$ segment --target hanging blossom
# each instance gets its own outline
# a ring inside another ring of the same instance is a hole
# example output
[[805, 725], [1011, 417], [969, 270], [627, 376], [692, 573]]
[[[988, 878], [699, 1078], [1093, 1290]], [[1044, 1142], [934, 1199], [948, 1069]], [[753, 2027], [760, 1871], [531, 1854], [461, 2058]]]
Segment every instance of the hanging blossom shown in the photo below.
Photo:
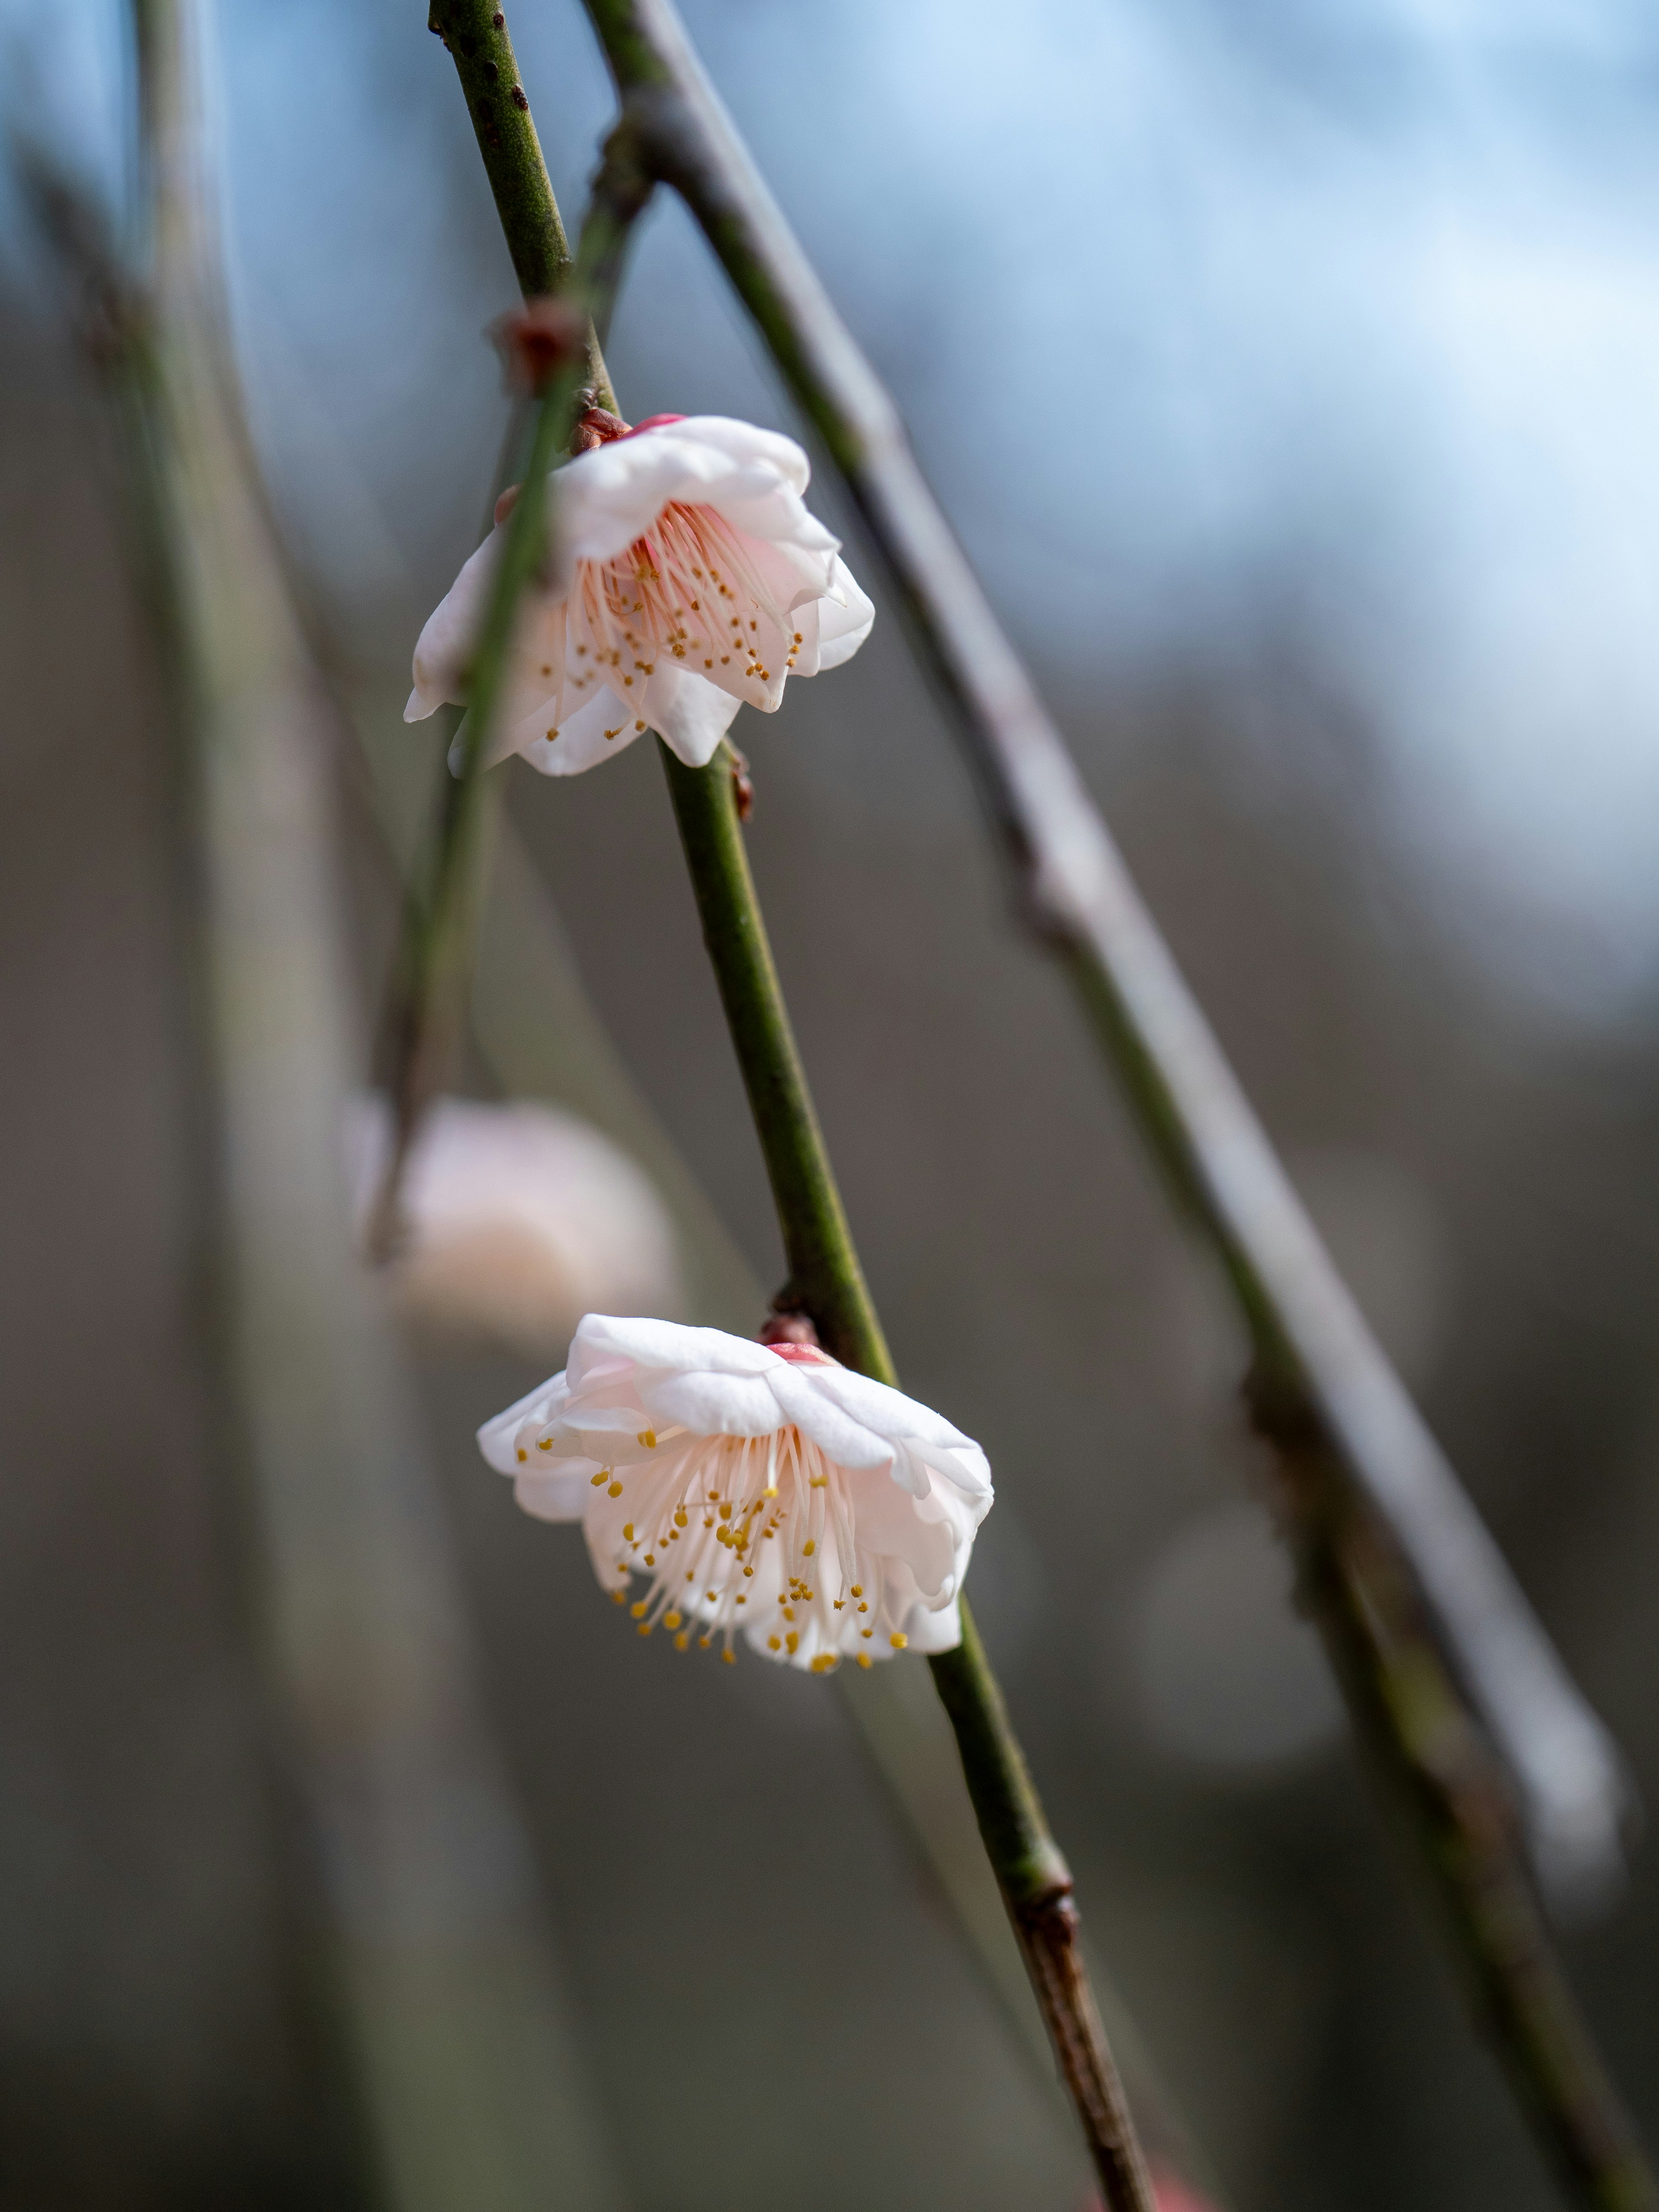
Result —
[[[785, 436], [721, 416], [657, 416], [633, 428], [594, 408], [583, 418], [586, 435], [600, 441], [556, 471], [557, 586], [532, 592], [521, 616], [506, 698], [487, 766], [516, 750], [547, 775], [580, 774], [652, 728], [688, 766], [706, 764], [743, 703], [775, 712], [789, 675], [810, 676], [848, 659], [870, 632], [874, 609], [839, 556], [839, 542], [803, 506], [810, 465], [801, 447]], [[499, 502], [495, 529], [471, 557], [422, 632], [414, 656], [410, 722], [462, 700], [512, 498]]]
[[576, 1330], [567, 1369], [478, 1431], [484, 1458], [514, 1480], [520, 1505], [544, 1520], [582, 1522], [595, 1574], [617, 1605], [629, 1604], [641, 1637], [662, 1626], [680, 1650], [720, 1643], [728, 1662], [738, 1632], [763, 1656], [823, 1674], [848, 1656], [865, 1667], [905, 1648], [938, 1653], [960, 1644], [959, 1595], [976, 1529], [993, 1502], [989, 1468], [981, 1448], [928, 1408], [801, 1344], [764, 1345], [707, 1328], [588, 1315]]

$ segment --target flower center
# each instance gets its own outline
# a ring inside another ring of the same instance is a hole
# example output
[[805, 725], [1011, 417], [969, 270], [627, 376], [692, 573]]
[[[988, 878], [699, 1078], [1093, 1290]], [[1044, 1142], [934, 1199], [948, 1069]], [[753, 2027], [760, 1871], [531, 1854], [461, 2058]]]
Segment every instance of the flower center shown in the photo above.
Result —
[[660, 662], [697, 675], [767, 712], [776, 705], [785, 678], [796, 665], [804, 639], [731, 525], [709, 505], [669, 501], [647, 532], [609, 560], [579, 562], [564, 610], [564, 690], [567, 715], [599, 684], [609, 685], [628, 712], [642, 710], [646, 686]]
[[629, 1601], [635, 1572], [651, 1577], [646, 1593], [630, 1605], [641, 1637], [662, 1626], [684, 1651], [696, 1626], [700, 1649], [722, 1638], [722, 1659], [733, 1662], [732, 1639], [739, 1628], [757, 1631], [774, 1654], [805, 1659], [814, 1672], [830, 1673], [846, 1655], [868, 1667], [873, 1648], [902, 1649], [907, 1640], [888, 1616], [884, 1561], [859, 1546], [848, 1475], [793, 1425], [763, 1437], [696, 1437], [665, 1443], [644, 1462], [601, 1472], [592, 1481], [602, 1495], [588, 1510], [588, 1537], [595, 1565], [618, 1604]]

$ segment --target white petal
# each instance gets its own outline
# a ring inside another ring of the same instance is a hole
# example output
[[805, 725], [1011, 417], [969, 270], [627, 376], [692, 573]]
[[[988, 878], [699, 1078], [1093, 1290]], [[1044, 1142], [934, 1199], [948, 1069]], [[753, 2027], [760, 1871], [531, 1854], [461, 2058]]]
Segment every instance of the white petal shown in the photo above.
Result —
[[691, 768], [702, 768], [711, 759], [735, 716], [742, 702], [696, 674], [659, 663], [647, 686], [642, 706], [645, 718], [683, 763]]
[[912, 1608], [904, 1625], [909, 1649], [921, 1655], [937, 1654], [958, 1648], [963, 1639], [959, 1601], [954, 1597], [948, 1604], [934, 1611], [920, 1605]]
[[514, 1443], [519, 1429], [530, 1420], [544, 1425], [554, 1406], [563, 1401], [566, 1375], [562, 1372], [542, 1383], [478, 1429], [476, 1437], [483, 1457], [497, 1472], [516, 1475], [518, 1468]]
[[583, 1386], [597, 1369], [622, 1361], [645, 1368], [697, 1370], [738, 1374], [764, 1373], [787, 1364], [764, 1345], [724, 1331], [659, 1320], [591, 1314], [584, 1317], [572, 1341], [568, 1371], [572, 1389]]
[[699, 1435], [764, 1436], [783, 1425], [769, 1377], [706, 1372], [647, 1376], [641, 1382], [641, 1399], [653, 1417], [664, 1424], [677, 1423]]
[[624, 708], [609, 686], [602, 686], [569, 719], [558, 725], [538, 716], [514, 726], [510, 744], [538, 773], [557, 776], [575, 775], [621, 752], [644, 732], [639, 718], [631, 708]]
[[873, 623], [875, 607], [838, 556], [834, 564], [831, 593], [818, 604], [818, 671], [837, 667], [852, 658], [867, 637]]
[[518, 1471], [514, 1488], [515, 1500], [520, 1508], [535, 1517], [555, 1522], [580, 1522], [592, 1493], [592, 1478], [596, 1468], [566, 1463], [556, 1469], [542, 1470], [532, 1466]]
[[793, 441], [728, 418], [696, 417], [605, 444], [578, 456], [558, 471], [556, 506], [561, 544], [568, 558], [605, 561], [619, 553], [646, 532], [670, 500], [713, 505], [760, 538], [793, 538], [813, 546], [836, 542], [799, 503], [809, 473], [805, 456]]
[[405, 720], [422, 719], [444, 704], [462, 702], [463, 680], [477, 634], [502, 540], [502, 530], [498, 525], [464, 564], [453, 586], [423, 626], [413, 655], [414, 690], [405, 713]]

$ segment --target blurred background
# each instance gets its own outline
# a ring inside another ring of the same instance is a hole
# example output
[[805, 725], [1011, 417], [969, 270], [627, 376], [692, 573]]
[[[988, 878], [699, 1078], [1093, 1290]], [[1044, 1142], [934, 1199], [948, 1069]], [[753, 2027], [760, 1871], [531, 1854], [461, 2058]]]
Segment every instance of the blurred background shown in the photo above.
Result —
[[[1650, 14], [1623, 0], [687, 0], [712, 72], [842, 308], [891, 384], [945, 502], [1028, 652], [1140, 880], [1311, 1208], [1571, 1664], [1659, 1804], [1659, 40]], [[1063, 1840], [1092, 1933], [1158, 2070], [1237, 2212], [1521, 2212], [1553, 2203], [1358, 1769], [1311, 1633], [1292, 1615], [1233, 1394], [1242, 1365], [1219, 1293], [1152, 1182], [1057, 976], [1013, 930], [964, 781], [896, 626], [734, 733], [754, 768], [750, 848], [822, 1115], [906, 1386], [981, 1437], [999, 1478], [972, 1595]], [[62, 291], [9, 185], [0, 192], [0, 2205], [7, 2211], [351, 2203], [361, 2191], [341, 2096], [295, 1960], [290, 1844], [272, 1798], [231, 1516], [198, 1371], [190, 1194], [199, 1167], [170, 905], [167, 734], [124, 560], [110, 431]], [[1062, 2123], [928, 1898], [836, 1692], [757, 1663], [702, 1668], [621, 1631], [574, 1533], [524, 1520], [471, 1441], [472, 1427], [554, 1368], [584, 1306], [653, 1299], [686, 1317], [751, 1329], [783, 1268], [739, 1090], [649, 748], [569, 784], [502, 770], [513, 842], [463, 1090], [520, 1089], [489, 1036], [552, 1031], [535, 1087], [566, 1119], [516, 1123], [512, 1157], [476, 1171], [546, 1194], [538, 1260], [474, 1241], [437, 1286], [405, 1284], [411, 1355], [438, 1457], [490, 1707], [532, 1836], [600, 2124], [639, 2212], [951, 2204], [1079, 2211], [1089, 2190]], [[400, 714], [420, 623], [474, 542], [507, 418], [483, 327], [514, 296], [452, 64], [411, 4], [222, 6], [216, 21], [232, 283], [251, 412], [272, 495], [343, 709], [335, 735], [366, 1071], [393, 929], [392, 854], [418, 834], [442, 737]], [[634, 419], [662, 409], [793, 423], [690, 224], [675, 205], [650, 216], [609, 350]], [[112, 197], [130, 161], [117, 8], [0, 6], [12, 121]], [[1569, 1940], [1579, 1988], [1650, 2138], [1659, 2135], [1659, 1859], [1638, 1848], [1628, 1894]], [[568, 0], [525, 0], [511, 18], [556, 188], [569, 218], [609, 112], [585, 21]], [[442, 1281], [503, 1281], [486, 1340], [456, 1331]], [[514, 914], [534, 914], [539, 967], [513, 969]]]

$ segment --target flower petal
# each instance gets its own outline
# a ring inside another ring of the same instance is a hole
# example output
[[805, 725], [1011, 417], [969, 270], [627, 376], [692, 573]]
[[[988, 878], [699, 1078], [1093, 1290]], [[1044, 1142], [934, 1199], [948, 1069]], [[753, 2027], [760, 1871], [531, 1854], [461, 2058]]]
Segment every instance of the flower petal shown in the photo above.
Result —
[[602, 686], [562, 725], [544, 720], [541, 715], [515, 725], [509, 744], [541, 774], [557, 776], [579, 775], [620, 752], [643, 733], [645, 726], [632, 708], [624, 707], [609, 686]]
[[518, 1471], [514, 1486], [515, 1501], [520, 1508], [533, 1516], [554, 1522], [581, 1522], [591, 1494], [592, 1476], [598, 1469], [591, 1465], [565, 1462], [553, 1469], [532, 1468]]
[[867, 637], [873, 623], [875, 608], [839, 556], [836, 557], [830, 592], [818, 605], [818, 645], [817, 669], [820, 672], [839, 666], [852, 658]]
[[629, 1363], [644, 1368], [700, 1370], [738, 1374], [764, 1373], [787, 1364], [764, 1345], [718, 1329], [646, 1317], [628, 1317], [589, 1314], [581, 1322], [572, 1341], [568, 1371], [572, 1389], [584, 1388], [592, 1376], [608, 1364]]
[[659, 663], [647, 683], [642, 706], [645, 719], [686, 766], [703, 768], [713, 757], [738, 710], [741, 701], [696, 674]]
[[678, 1423], [695, 1433], [708, 1436], [757, 1437], [769, 1434], [782, 1425], [782, 1417], [769, 1377], [704, 1371], [687, 1374], [649, 1375], [641, 1379], [641, 1398], [647, 1411], [662, 1424]]
[[544, 1426], [555, 1406], [563, 1401], [566, 1377], [562, 1371], [538, 1386], [477, 1430], [477, 1440], [485, 1461], [498, 1472], [516, 1476], [519, 1468], [514, 1445], [519, 1430], [530, 1421]]

